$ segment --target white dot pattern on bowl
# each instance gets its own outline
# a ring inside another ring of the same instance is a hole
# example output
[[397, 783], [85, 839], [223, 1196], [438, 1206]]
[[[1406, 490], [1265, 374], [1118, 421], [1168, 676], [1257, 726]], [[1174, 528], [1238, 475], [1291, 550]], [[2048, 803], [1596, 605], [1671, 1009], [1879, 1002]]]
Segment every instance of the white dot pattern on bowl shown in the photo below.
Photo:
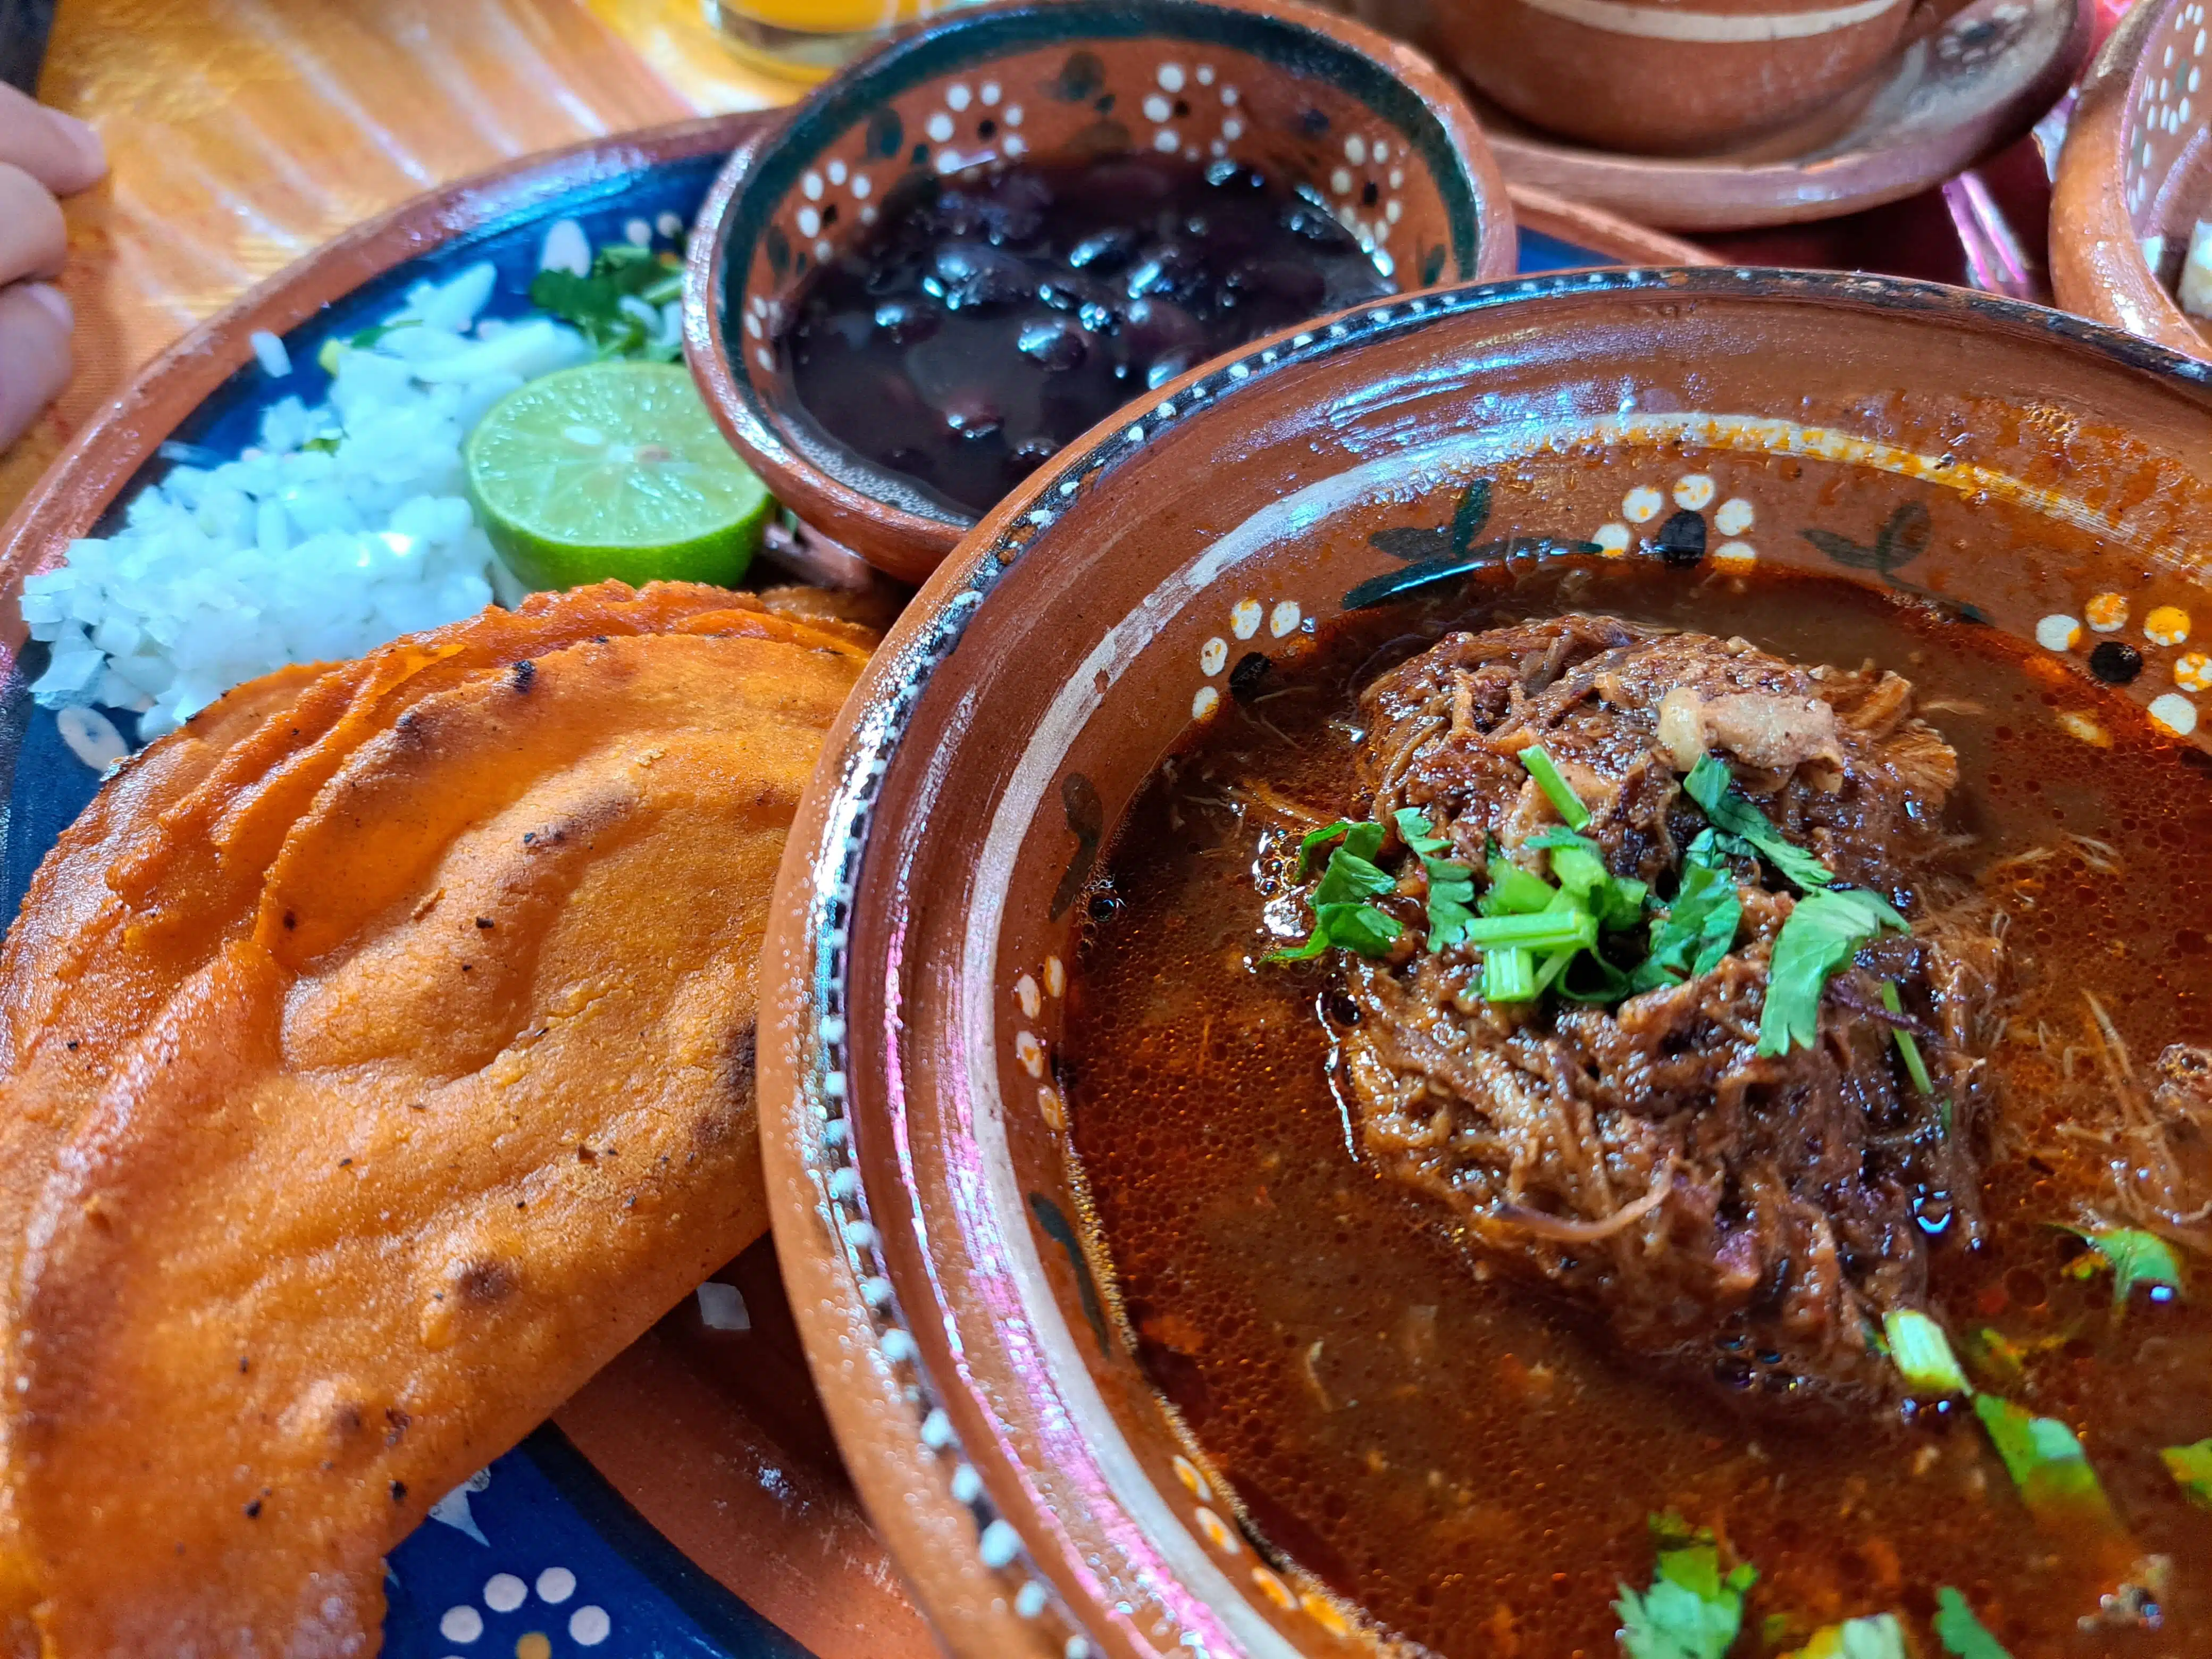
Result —
[[[828, 1197], [830, 1171], [856, 1167], [847, 1107], [846, 1007], [852, 981], [846, 927], [887, 757], [912, 724], [917, 705], [935, 670], [957, 645], [983, 596], [1015, 564], [1030, 539], [1055, 520], [1053, 512], [1034, 511], [1004, 532], [988, 556], [977, 560], [967, 586], [948, 597], [884, 697], [879, 720], [855, 752], [862, 763], [848, 775], [828, 807], [832, 846], [843, 848], [821, 867], [808, 914], [820, 1011], [801, 1085], [817, 1137], [807, 1159]], [[934, 1380], [916, 1364], [900, 1372], [898, 1391], [913, 1410], [916, 1441], [951, 1462], [947, 1487], [955, 1501], [969, 1508], [981, 1542], [992, 1539], [994, 1558], [1013, 1538], [1006, 1571], [1030, 1574], [1018, 1536], [995, 1516], [975, 1468], [962, 1459], [957, 1436], [939, 1446], [925, 1442], [921, 1430], [933, 1407]], [[864, 1189], [825, 1208], [834, 1237], [843, 1239], [849, 1283], [880, 1329], [906, 1326], [874, 1227], [863, 1218], [868, 1198]], [[1493, 285], [1464, 293], [1432, 295], [1357, 312], [1349, 325], [1352, 333], [1376, 332], [1394, 325], [1387, 319], [1452, 315], [1495, 304], [1504, 288]], [[1570, 272], [1512, 285], [1513, 292], [1663, 291], [1669, 280], [1645, 270]], [[1301, 352], [1315, 342], [1310, 332], [1242, 356], [1187, 395], [1194, 405]], [[1350, 1630], [1343, 1613], [1317, 1592], [1301, 1595], [1262, 1566], [1250, 1575], [1261, 1595], [1285, 1612], [1298, 1609], [1332, 1632]], [[1059, 465], [1085, 482], [1109, 476], [1153, 434], [1142, 422]], [[1844, 447], [1864, 464], [1907, 477], [1956, 476], [1951, 463], [1854, 440]], [[2170, 664], [2177, 685], [2212, 685], [2212, 659], [2195, 652]], [[2196, 706], [2178, 695], [2154, 712], [2177, 730], [2195, 726]], [[1046, 957], [1043, 975], [1047, 994], [1057, 998], [1066, 991], [1065, 966], [1057, 956]], [[1036, 1091], [1042, 1111], [1055, 1131], [1064, 1127], [1063, 1107], [1048, 1085]], [[1097, 1650], [1086, 1637], [1068, 1636], [1063, 1650], [1069, 1659], [1091, 1659]], [[1163, 1632], [1173, 1630], [1174, 1617], [1155, 1597], [1143, 1609]], [[1759, 274], [1743, 267], [1711, 272], [1711, 279], [1752, 280]], [[1187, 1486], [1204, 1478], [1179, 1457], [1175, 1474]], [[1049, 1597], [1048, 1601], [1071, 1626], [1073, 1615]], [[1976, 471], [1987, 483], [2011, 482]]]
[[2174, 238], [2148, 234], [2156, 228], [2145, 222], [2142, 216], [2159, 198], [2177, 164], [2193, 149], [2208, 111], [2201, 98], [2204, 64], [2212, 40], [2203, 0], [2172, 5], [2145, 47], [2135, 97], [2124, 114], [2121, 137], [2123, 194], [2138, 236], [2143, 238], [2146, 262], [2165, 280], [2160, 264]]

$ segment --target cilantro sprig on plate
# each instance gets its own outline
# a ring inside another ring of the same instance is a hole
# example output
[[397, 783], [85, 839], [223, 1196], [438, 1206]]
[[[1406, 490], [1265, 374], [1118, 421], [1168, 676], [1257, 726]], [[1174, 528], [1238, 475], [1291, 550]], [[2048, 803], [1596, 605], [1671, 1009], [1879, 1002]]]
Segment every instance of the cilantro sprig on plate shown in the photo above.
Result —
[[603, 246], [597, 252], [587, 276], [557, 269], [541, 270], [530, 285], [532, 304], [574, 325], [589, 341], [601, 360], [621, 359], [675, 362], [681, 355], [681, 344], [660, 326], [659, 309], [681, 297], [684, 275], [680, 258], [624, 242]]

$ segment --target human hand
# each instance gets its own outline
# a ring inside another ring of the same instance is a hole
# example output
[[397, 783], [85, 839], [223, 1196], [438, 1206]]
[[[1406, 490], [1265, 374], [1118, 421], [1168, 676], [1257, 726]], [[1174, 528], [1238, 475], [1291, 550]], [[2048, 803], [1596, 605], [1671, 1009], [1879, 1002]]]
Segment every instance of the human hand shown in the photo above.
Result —
[[10, 87], [0, 84], [0, 450], [7, 447], [64, 386], [71, 369], [72, 308], [60, 290], [44, 280], [59, 274], [66, 252], [66, 230], [56, 197], [72, 193], [96, 181], [106, 171], [103, 147], [92, 129], [75, 118], [43, 106]]

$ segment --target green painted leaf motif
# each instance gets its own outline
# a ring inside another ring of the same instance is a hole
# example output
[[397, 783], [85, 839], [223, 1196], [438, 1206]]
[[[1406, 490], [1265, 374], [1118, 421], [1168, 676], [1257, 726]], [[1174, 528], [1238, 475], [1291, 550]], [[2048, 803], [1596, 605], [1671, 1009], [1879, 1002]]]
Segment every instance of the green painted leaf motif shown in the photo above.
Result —
[[1887, 578], [1918, 557], [1925, 550], [1933, 531], [1930, 517], [1925, 504], [1916, 501], [1903, 502], [1893, 509], [1869, 546], [1833, 532], [1813, 528], [1802, 529], [1800, 535], [1832, 562], [1850, 568], [1875, 569]]
[[1907, 501], [1894, 508], [1878, 533], [1875, 549], [1875, 566], [1886, 577], [1917, 558], [1924, 551], [1932, 534], [1932, 521], [1927, 507], [1918, 501]]
[[2192, 1444], [2165, 1448], [2160, 1455], [2170, 1474], [2197, 1506], [2212, 1510], [2212, 1437]]
[[1953, 1659], [2012, 1659], [2010, 1656], [1979, 1621], [1960, 1591], [1951, 1586], [1942, 1586], [1936, 1592], [1938, 1610], [1932, 1622], [1934, 1632]]
[[1446, 552], [1417, 560], [1402, 569], [1381, 574], [1358, 584], [1346, 592], [1343, 602], [1347, 611], [1369, 608], [1402, 599], [1465, 575], [1479, 568], [1522, 557], [1544, 557], [1571, 554], [1595, 555], [1603, 550], [1594, 543], [1536, 537], [1513, 537], [1496, 539], [1457, 553]]
[[1850, 568], [1874, 568], [1877, 563], [1875, 550], [1858, 544], [1848, 537], [1820, 529], [1809, 528], [1801, 531], [1801, 536], [1831, 561]]
[[1465, 556], [1474, 544], [1474, 538], [1487, 521], [1491, 508], [1492, 483], [1486, 478], [1475, 481], [1463, 492], [1449, 526], [1433, 528], [1395, 527], [1370, 533], [1370, 544], [1392, 556], [1409, 562]]

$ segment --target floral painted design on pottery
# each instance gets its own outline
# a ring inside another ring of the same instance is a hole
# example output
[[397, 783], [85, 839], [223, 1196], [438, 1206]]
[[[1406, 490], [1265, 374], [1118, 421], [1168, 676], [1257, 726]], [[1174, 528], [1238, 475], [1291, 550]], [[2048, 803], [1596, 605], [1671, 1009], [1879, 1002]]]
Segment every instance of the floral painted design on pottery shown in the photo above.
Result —
[[1197, 161], [1230, 159], [1312, 191], [1402, 289], [1511, 271], [1514, 249], [1504, 189], [1471, 111], [1451, 85], [1418, 57], [1340, 15], [1258, 0], [1034, 0], [1030, 3], [957, 12], [897, 38], [814, 92], [777, 131], [736, 153], [710, 199], [694, 243], [686, 322], [690, 356], [725, 431], [780, 495], [814, 524], [896, 576], [919, 581], [973, 521], [968, 514], [833, 442], [799, 411], [777, 343], [807, 275], [903, 183], [1009, 160], [1153, 154]]
[[2191, 695], [2212, 690], [2212, 659], [2203, 651], [2181, 650], [2190, 638], [2194, 623], [2187, 605], [2172, 599], [2152, 604], [2140, 616], [2142, 646], [2122, 635], [2136, 617], [2129, 598], [2115, 589], [2092, 592], [2080, 605], [2081, 616], [2055, 611], [2039, 618], [2033, 628], [2036, 642], [2045, 650], [2065, 659], [2081, 653], [2081, 665], [2094, 679], [2115, 686], [2134, 685], [2147, 668], [2162, 661], [2174, 690], [2153, 694], [2145, 708], [2150, 718], [2175, 736], [2188, 737], [2197, 730], [2200, 710]]

